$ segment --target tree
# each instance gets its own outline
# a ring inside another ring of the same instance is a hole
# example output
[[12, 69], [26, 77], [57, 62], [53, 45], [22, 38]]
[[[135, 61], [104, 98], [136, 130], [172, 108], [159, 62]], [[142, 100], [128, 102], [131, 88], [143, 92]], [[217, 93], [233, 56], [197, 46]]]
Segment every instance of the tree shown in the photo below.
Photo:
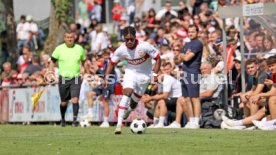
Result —
[[11, 61], [15, 60], [16, 58], [17, 49], [16, 38], [16, 26], [14, 14], [13, 0], [1, 0], [5, 7], [4, 14], [5, 14], [5, 18], [4, 20], [7, 33], [7, 39], [6, 37], [7, 43], [7, 50], [8, 50], [11, 57]]
[[71, 11], [73, 8], [73, 1], [63, 0], [52, 0], [51, 3], [51, 10], [50, 21], [49, 34], [45, 43], [43, 51], [50, 54], [58, 44], [60, 44], [63, 40], [63, 36], [65, 32], [65, 30], [69, 28], [69, 22], [70, 24], [73, 20], [71, 13]]

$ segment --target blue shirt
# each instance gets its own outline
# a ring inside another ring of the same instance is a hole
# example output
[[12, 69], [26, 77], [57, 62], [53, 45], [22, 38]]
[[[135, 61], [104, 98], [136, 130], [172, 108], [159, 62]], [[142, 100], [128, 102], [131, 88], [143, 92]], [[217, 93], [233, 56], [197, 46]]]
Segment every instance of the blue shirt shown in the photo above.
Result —
[[187, 62], [185, 60], [183, 63], [183, 71], [187, 73], [193, 74], [193, 73], [197, 74], [200, 73], [201, 60], [202, 56], [203, 46], [202, 42], [197, 39], [193, 39], [195, 40], [191, 40], [191, 42], [185, 44], [185, 45], [182, 50], [182, 54], [183, 52], [184, 54], [189, 50], [190, 50], [195, 54], [193, 58]]

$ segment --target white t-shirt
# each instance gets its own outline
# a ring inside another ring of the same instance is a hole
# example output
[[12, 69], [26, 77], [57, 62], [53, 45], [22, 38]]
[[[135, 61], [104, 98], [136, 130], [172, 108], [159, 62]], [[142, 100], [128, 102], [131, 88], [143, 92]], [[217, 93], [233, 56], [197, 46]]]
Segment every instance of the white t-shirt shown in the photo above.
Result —
[[132, 70], [132, 71], [148, 75], [150, 75], [152, 70], [152, 58], [155, 59], [159, 58], [159, 51], [153, 46], [147, 42], [140, 41], [136, 40], [137, 42], [137, 46], [133, 49], [129, 49], [124, 43], [118, 47], [111, 58], [111, 63], [115, 64], [116, 63], [120, 61], [118, 60], [127, 60], [128, 64], [127, 62], [126, 69], [128, 70]]
[[26, 23], [19, 23], [16, 28], [17, 35], [19, 40], [28, 40], [30, 35], [29, 30], [30, 32], [30, 28], [29, 23], [25, 22]]
[[163, 81], [161, 85], [158, 85], [158, 91], [159, 93], [164, 92], [169, 92], [169, 97], [172, 98], [177, 98], [183, 95], [182, 94], [181, 82], [175, 78], [169, 75], [165, 75], [164, 73], [163, 77]]
[[37, 24], [32, 22], [33, 23], [28, 23], [30, 28], [29, 28], [31, 32], [38, 32], [38, 28]]
[[[100, 45], [100, 50], [107, 48], [110, 43], [110, 41], [106, 33], [105, 32], [101, 32], [97, 34], [96, 31], [92, 31], [90, 34], [91, 41], [91, 45], [90, 43], [92, 51], [95, 51], [96, 50], [98, 45]], [[97, 50], [96, 52], [98, 52]]]
[[213, 90], [214, 92], [212, 97], [214, 98], [218, 97], [220, 90], [218, 89], [219, 85], [218, 80], [219, 79], [217, 75], [213, 73], [203, 76], [202, 74], [202, 77], [200, 81], [200, 93], [202, 93], [208, 90]]

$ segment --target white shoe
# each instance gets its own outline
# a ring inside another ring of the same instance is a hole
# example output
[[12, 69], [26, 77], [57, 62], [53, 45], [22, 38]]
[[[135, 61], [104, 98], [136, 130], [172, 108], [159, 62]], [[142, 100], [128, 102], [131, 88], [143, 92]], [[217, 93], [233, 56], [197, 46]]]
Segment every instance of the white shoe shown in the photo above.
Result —
[[267, 125], [269, 126], [265, 126], [259, 127], [259, 129], [267, 131], [276, 130], [276, 125]]
[[122, 132], [122, 127], [121, 126], [117, 126], [115, 129], [115, 132], [113, 133], [117, 134], [121, 134]]
[[272, 125], [262, 121], [253, 120], [252, 123], [260, 129], [263, 130], [275, 130], [276, 128], [276, 126], [274, 125]]
[[153, 127], [155, 128], [164, 128], [164, 125], [162, 124], [158, 124]]
[[248, 127], [243, 130], [253, 131], [251, 130], [256, 130], [258, 128], [255, 126], [250, 126], [252, 127]]
[[152, 124], [147, 127], [148, 128], [155, 128], [155, 126], [156, 125]]
[[92, 114], [87, 114], [80, 117], [81, 120], [85, 120], [92, 121]]
[[234, 122], [234, 120], [232, 120], [227, 117], [223, 115], [222, 117], [223, 123], [224, 121], [227, 125], [232, 127], [236, 126]]
[[221, 129], [225, 129], [236, 130], [242, 130], [246, 128], [245, 126], [230, 126], [223, 121], [222, 121], [221, 125]]
[[188, 122], [185, 126], [184, 128], [187, 129], [199, 129], [200, 128], [199, 124], [192, 122]]
[[164, 128], [181, 128], [181, 125], [178, 123], [174, 121], [174, 122]]
[[109, 128], [109, 123], [107, 122], [102, 122], [102, 124], [98, 127], [103, 128]]

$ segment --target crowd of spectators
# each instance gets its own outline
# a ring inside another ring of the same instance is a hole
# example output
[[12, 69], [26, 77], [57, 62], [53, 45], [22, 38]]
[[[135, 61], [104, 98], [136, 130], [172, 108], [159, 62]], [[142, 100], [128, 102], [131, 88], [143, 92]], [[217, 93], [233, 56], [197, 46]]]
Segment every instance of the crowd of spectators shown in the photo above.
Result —
[[[119, 0], [114, 0], [114, 5], [112, 9], [112, 18], [114, 25], [113, 33], [117, 35], [114, 37], [102, 23], [100, 0], [89, 1], [83, 0], [78, 5], [78, 14], [76, 22], [69, 25], [70, 29], [76, 33], [76, 41], [86, 49], [87, 59], [85, 64], [91, 69], [86, 73], [81, 73], [84, 75], [88, 74], [93, 75], [93, 79], [86, 80], [87, 85], [94, 88], [98, 86], [100, 82], [98, 74], [103, 74], [102, 70], [106, 66], [105, 61], [107, 56], [111, 55], [114, 51], [122, 42], [122, 38], [120, 30], [129, 25], [135, 26], [137, 33], [137, 40], [146, 41], [160, 49], [162, 61], [161, 74], [170, 74], [169, 76], [174, 77], [177, 75], [181, 75], [182, 65], [177, 62], [176, 58], [182, 51], [183, 46], [189, 42], [188, 29], [190, 25], [195, 25], [198, 29], [198, 37], [203, 44], [201, 72], [202, 76], [200, 87], [200, 99], [217, 97], [220, 92], [223, 88], [217, 81], [209, 82], [221, 73], [231, 75], [228, 82], [233, 84], [227, 86], [230, 97], [241, 95], [241, 101], [240, 108], [244, 108], [244, 116], [249, 117], [255, 114], [259, 108], [266, 104], [254, 106], [251, 97], [273, 89], [271, 82], [265, 82], [267, 78], [272, 80], [275, 84], [275, 79], [273, 66], [275, 66], [276, 42], [275, 37], [259, 23], [249, 17], [245, 17], [243, 26], [245, 30], [245, 34], [244, 38], [245, 44], [246, 77], [246, 90], [254, 94], [241, 93], [242, 88], [241, 73], [241, 59], [239, 33], [240, 29], [237, 18], [227, 18], [225, 28], [227, 36], [227, 48], [226, 46], [227, 57], [223, 59], [222, 28], [222, 22], [217, 11], [219, 7], [223, 7], [229, 5], [236, 5], [242, 3], [272, 2], [271, 0], [246, 0], [241, 2], [237, 0], [206, 0], [202, 1], [196, 0], [188, 4], [184, 1], [179, 1], [179, 6], [173, 10], [171, 1], [166, 1], [164, 8], [160, 10], [150, 9], [140, 17], [134, 16], [135, 8], [135, 1], [127, 1], [127, 10], [122, 7]], [[44, 82], [44, 75], [46, 74], [50, 59], [50, 56], [43, 51], [38, 53], [33, 39], [38, 33], [30, 29], [31, 16], [27, 16], [28, 24], [24, 24], [26, 19], [23, 15], [17, 26], [18, 51], [19, 55], [17, 62], [17, 68], [11, 68], [11, 62], [4, 62], [2, 66], [4, 71], [1, 74], [1, 85], [6, 86], [12, 84], [24, 84], [29, 83], [40, 84]], [[180, 127], [180, 123], [179, 118], [188, 107], [180, 100], [186, 100], [176, 94], [175, 106], [172, 110], [176, 113], [176, 122], [173, 127]], [[155, 118], [154, 122], [165, 115], [164, 104], [165, 99], [156, 101], [158, 106], [154, 106], [151, 102], [155, 97], [146, 100], [146, 108], [156, 107], [160, 111], [155, 112]], [[118, 77], [122, 77], [124, 73], [124, 67], [127, 63], [123, 61], [117, 65], [115, 71]], [[114, 91], [119, 94], [119, 84]], [[165, 125], [162, 121], [157, 127], [162, 127]], [[166, 67], [169, 67], [170, 73], [166, 73]], [[255, 119], [260, 120], [265, 114]], [[276, 117], [273, 112], [272, 121]], [[57, 76], [58, 72], [56, 69], [55, 73]], [[166, 97], [171, 98], [168, 94]], [[171, 110], [170, 106], [167, 110]]]

